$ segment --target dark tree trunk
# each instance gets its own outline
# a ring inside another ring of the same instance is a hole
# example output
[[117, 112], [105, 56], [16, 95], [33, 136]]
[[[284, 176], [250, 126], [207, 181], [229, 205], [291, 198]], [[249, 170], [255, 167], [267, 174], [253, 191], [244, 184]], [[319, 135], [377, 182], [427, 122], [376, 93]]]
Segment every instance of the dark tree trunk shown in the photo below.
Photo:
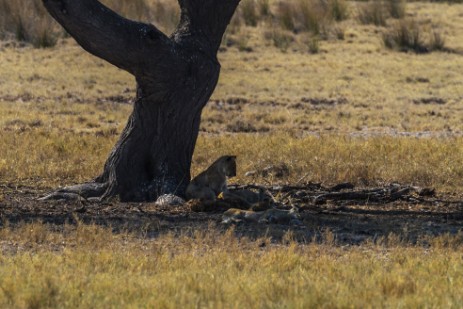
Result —
[[128, 20], [118, 15], [95, 0], [43, 0], [48, 11], [85, 50], [133, 74], [137, 83], [137, 93], [133, 111], [124, 130], [106, 162], [103, 172], [94, 182], [66, 188], [54, 194], [74, 194], [85, 198], [92, 197], [104, 198], [117, 195], [124, 201], [152, 201], [162, 194], [170, 193], [182, 196], [186, 187], [190, 180], [190, 165], [198, 134], [202, 110], [215, 88], [218, 80], [220, 69], [216, 56], [223, 34], [240, 0], [179, 0], [181, 11], [181, 20], [175, 32], [169, 38], [153, 26]]

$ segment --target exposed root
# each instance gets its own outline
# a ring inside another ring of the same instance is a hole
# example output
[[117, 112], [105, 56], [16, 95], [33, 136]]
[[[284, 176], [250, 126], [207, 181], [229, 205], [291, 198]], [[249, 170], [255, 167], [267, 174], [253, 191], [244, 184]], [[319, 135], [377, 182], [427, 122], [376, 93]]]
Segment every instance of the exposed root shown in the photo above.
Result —
[[70, 186], [59, 189], [45, 196], [38, 199], [38, 200], [43, 201], [51, 200], [80, 201], [91, 201], [96, 202], [101, 201], [105, 196], [109, 184], [105, 183], [90, 182], [77, 185]]
[[[268, 186], [252, 185], [238, 186], [230, 185], [231, 194], [224, 194], [221, 199], [213, 201], [191, 200], [187, 202], [176, 194], [163, 194], [155, 199], [155, 205], [168, 207], [184, 205], [193, 212], [223, 212], [231, 208], [255, 211], [264, 211], [271, 208], [289, 209], [287, 207], [295, 207], [302, 210], [307, 209], [317, 209], [320, 205], [332, 203], [341, 203], [345, 205], [383, 205], [400, 200], [410, 203], [432, 204], [439, 200], [435, 198], [435, 190], [431, 188], [421, 188], [413, 186], [402, 186], [398, 184], [375, 188], [355, 189], [355, 186], [349, 183], [345, 183], [332, 187], [324, 187], [320, 184], [309, 184], [297, 186]], [[106, 182], [90, 182], [60, 189], [38, 199], [42, 201], [53, 200], [95, 202], [99, 202], [119, 194]], [[245, 189], [251, 189], [266, 192], [269, 197], [258, 201], [248, 202], [242, 198], [235, 198], [234, 193], [239, 192]]]
[[[106, 182], [101, 183], [97, 182], [88, 182], [90, 183], [85, 183], [62, 188], [48, 194], [43, 197], [37, 199], [41, 201], [53, 200], [76, 201], [101, 202], [106, 199], [117, 195], [118, 194], [116, 190]], [[185, 200], [178, 196], [173, 194], [163, 194], [157, 198], [155, 203], [160, 206], [176, 206], [185, 204]]]
[[305, 208], [330, 202], [341, 202], [345, 204], [367, 204], [372, 205], [377, 204], [381, 205], [394, 202], [400, 200], [412, 203], [434, 203], [435, 190], [432, 188], [423, 188], [415, 186], [405, 186], [393, 183], [387, 186], [374, 188], [356, 189], [354, 185], [349, 183], [342, 183], [332, 187], [325, 187], [320, 184], [312, 183], [308, 184], [299, 186], [284, 185], [286, 186], [262, 186], [256, 185], [230, 186], [231, 189], [264, 189], [270, 192], [274, 196], [279, 196], [277, 201], [284, 205]]

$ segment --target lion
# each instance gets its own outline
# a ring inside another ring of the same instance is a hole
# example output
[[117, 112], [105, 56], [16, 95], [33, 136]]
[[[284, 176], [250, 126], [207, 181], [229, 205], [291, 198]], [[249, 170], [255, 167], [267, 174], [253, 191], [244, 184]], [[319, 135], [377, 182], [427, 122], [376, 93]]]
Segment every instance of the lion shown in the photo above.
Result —
[[186, 194], [187, 200], [196, 199], [210, 201], [215, 201], [220, 193], [224, 193], [225, 194], [229, 192], [227, 185], [227, 177], [232, 177], [236, 176], [236, 156], [230, 155], [225, 155], [216, 160], [211, 166], [194, 178], [187, 187]]
[[223, 213], [222, 218], [222, 223], [238, 223], [243, 221], [247, 222], [264, 223], [291, 224], [295, 224], [299, 225], [302, 224], [300, 220], [299, 210], [297, 208], [293, 208], [289, 210], [286, 210], [273, 208], [263, 211], [244, 210], [232, 208]]

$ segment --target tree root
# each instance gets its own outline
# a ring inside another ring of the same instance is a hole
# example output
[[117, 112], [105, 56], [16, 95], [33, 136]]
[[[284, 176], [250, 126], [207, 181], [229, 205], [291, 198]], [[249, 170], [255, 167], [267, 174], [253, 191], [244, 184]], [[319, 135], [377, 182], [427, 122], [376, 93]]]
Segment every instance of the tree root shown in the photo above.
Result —
[[[64, 201], [77, 201], [96, 202], [100, 202], [117, 194], [107, 182], [90, 182], [66, 187], [57, 190], [37, 199], [40, 201], [59, 200]], [[164, 194], [159, 196], [155, 202], [157, 205], [164, 206], [176, 206], [185, 203], [185, 200], [178, 196], [173, 194]]]
[[108, 187], [108, 183], [89, 182], [86, 183], [70, 186], [59, 189], [40, 198], [37, 200], [44, 201], [51, 200], [80, 201], [90, 201], [99, 202], [103, 199], [107, 197], [106, 194]]
[[[249, 209], [256, 211], [268, 209], [269, 206], [305, 208], [330, 202], [341, 202], [349, 204], [385, 204], [400, 200], [412, 203], [432, 203], [436, 201], [434, 188], [422, 188], [414, 186], [402, 186], [398, 184], [375, 188], [355, 189], [354, 184], [344, 183], [336, 186], [327, 188], [319, 184], [309, 184], [298, 186], [294, 186], [230, 185], [231, 193], [251, 189], [267, 192], [270, 198], [251, 203], [239, 198], [233, 198], [233, 194], [218, 200], [209, 202], [193, 200], [187, 202], [181, 197], [174, 194], [162, 194], [153, 200], [157, 206], [163, 207], [185, 205], [195, 212], [224, 211], [230, 208]], [[118, 195], [117, 191], [106, 182], [100, 182], [96, 181], [62, 188], [37, 199], [41, 201], [56, 200], [73, 201], [94, 202], [98, 203], [108, 198]]]

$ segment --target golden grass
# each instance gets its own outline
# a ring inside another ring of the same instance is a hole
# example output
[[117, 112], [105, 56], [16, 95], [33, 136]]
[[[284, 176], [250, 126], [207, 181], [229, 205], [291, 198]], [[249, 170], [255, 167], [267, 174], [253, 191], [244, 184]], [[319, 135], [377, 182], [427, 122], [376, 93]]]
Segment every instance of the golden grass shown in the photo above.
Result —
[[[257, 121], [259, 126], [267, 125], [265, 118], [270, 107], [272, 112], [287, 117], [282, 126], [293, 127], [309, 131], [334, 131], [346, 132], [378, 129], [404, 131], [460, 131], [461, 110], [459, 106], [462, 80], [457, 67], [463, 64], [460, 55], [449, 53], [434, 53], [416, 57], [410, 54], [391, 52], [384, 49], [381, 35], [375, 26], [359, 26], [350, 20], [343, 22], [345, 41], [331, 40], [320, 42], [319, 54], [309, 55], [307, 45], [292, 45], [286, 48], [288, 52], [282, 53], [269, 42], [262, 40], [265, 30], [249, 28], [247, 45], [251, 46], [254, 52], [244, 53], [232, 48], [219, 55], [223, 68], [220, 82], [212, 100], [226, 100], [231, 98], [242, 97], [253, 103], [281, 103], [286, 106], [274, 107], [246, 104], [241, 114], [232, 114], [224, 118], [262, 119]], [[30, 100], [48, 99], [61, 103], [74, 103], [76, 99], [93, 102], [99, 99], [120, 96], [131, 98], [134, 94], [134, 81], [132, 77], [85, 53], [69, 41], [65, 41], [54, 49], [42, 50], [3, 48], [0, 55], [2, 61], [0, 91], [1, 98], [30, 96]], [[454, 5], [450, 11], [445, 4], [426, 4], [418, 3], [412, 6], [414, 14], [421, 16], [430, 16], [437, 21], [447, 20], [442, 27], [447, 47], [455, 49], [463, 48], [458, 18], [463, 11], [463, 6]], [[289, 105], [300, 103], [304, 99], [319, 99], [346, 100], [348, 104], [324, 105], [304, 104], [304, 112]], [[205, 109], [204, 120], [220, 113], [210, 108]], [[423, 104], [429, 99], [443, 99], [445, 104]], [[66, 74], [62, 74], [62, 67], [66, 63]]]
[[[292, 0], [288, 1], [266, 0], [245, 0], [238, 7], [231, 23], [231, 28], [228, 33], [240, 32], [242, 28], [262, 26], [288, 30], [298, 34], [299, 40], [306, 41], [306, 36], [319, 36], [324, 39], [328, 39], [333, 36], [333, 32], [339, 36], [341, 27], [335, 23], [357, 16], [360, 21], [365, 24], [374, 24], [378, 26], [385, 26], [389, 17], [398, 18], [405, 18], [405, 2], [401, 0], [373, 1], [366, 4], [348, 3], [344, 0], [332, 0], [328, 1], [312, 0]], [[68, 36], [62, 28], [49, 16], [40, 0], [33, 0], [29, 6], [24, 6], [21, 1], [13, 0], [0, 0], [0, 40], [14, 39], [18, 41], [31, 43], [35, 47], [52, 47], [62, 38]], [[169, 35], [174, 30], [179, 20], [179, 7], [176, 0], [148, 0], [124, 1], [103, 0], [102, 2], [116, 12], [127, 18], [154, 24]], [[238, 44], [246, 52], [252, 48]], [[307, 41], [314, 42], [314, 38]], [[351, 15], [351, 11], [356, 13]]]
[[[238, 155], [239, 169], [237, 181], [243, 183], [251, 181], [270, 183], [287, 182], [293, 183], [311, 181], [329, 184], [349, 181], [359, 185], [378, 185], [392, 182], [396, 182], [456, 190], [460, 187], [463, 174], [463, 152], [462, 139], [418, 139], [386, 137], [364, 138], [339, 137], [335, 136], [309, 137], [299, 139], [284, 134], [268, 136], [232, 136], [226, 139], [222, 138], [204, 138], [199, 141], [194, 163], [207, 161], [202, 164], [203, 168], [211, 163], [211, 159], [222, 153], [234, 153]], [[266, 178], [247, 179], [243, 175], [247, 170], [260, 170], [270, 164], [278, 164], [285, 163], [290, 169], [290, 176], [284, 179]]]
[[[324, 31], [324, 29], [331, 20], [339, 21], [348, 18], [348, 6], [344, 0], [335, 0], [323, 3], [318, 0], [294, 0], [282, 2], [265, 0], [248, 0], [242, 2], [238, 8], [232, 23], [235, 27], [239, 28], [244, 25], [254, 27], [262, 23], [281, 24], [290, 30], [299, 31], [308, 31], [318, 34]], [[40, 0], [35, 0], [28, 6], [24, 6], [21, 1], [13, 0], [0, 0], [0, 39], [11, 38], [31, 43], [36, 47], [47, 47], [54, 46], [59, 38], [66, 36], [60, 26], [49, 16]], [[104, 0], [102, 2], [116, 12], [130, 19], [153, 23], [167, 33], [172, 33], [179, 20], [180, 11], [177, 0], [148, 0], [124, 1]]]
[[[0, 39], [6, 39], [13, 38], [19, 41], [29, 42], [36, 47], [49, 47], [54, 46], [59, 39], [66, 36], [64, 30], [51, 17], [47, 12], [41, 0], [34, 0], [28, 5], [24, 5], [23, 1], [11, 0], [0, 0]], [[128, 18], [145, 22], [155, 22], [160, 29], [169, 33], [174, 29], [179, 19], [179, 8], [177, 2], [173, 0], [137, 0], [125, 1], [103, 0], [102, 2], [110, 8]]]
[[439, 30], [428, 27], [425, 31], [414, 19], [402, 19], [393, 26], [393, 27], [383, 34], [383, 40], [386, 47], [391, 49], [395, 49], [406, 52], [411, 51], [419, 53], [424, 53], [439, 50], [445, 50], [445, 40]]
[[[322, 182], [327, 185], [348, 181], [360, 185], [379, 185], [394, 182], [424, 186], [431, 186], [444, 190], [458, 191], [463, 177], [463, 138], [421, 138], [371, 137], [367, 138], [342, 136], [324, 135], [320, 137], [310, 136], [300, 138], [285, 134], [242, 134], [223, 137], [217, 136], [200, 137], [194, 157], [192, 173], [196, 175], [221, 155], [228, 153], [238, 155], [238, 175], [231, 182], [244, 183], [254, 182], [267, 184], [288, 183]], [[83, 134], [55, 129], [33, 127], [21, 132], [14, 130], [1, 132], [0, 159], [0, 174], [2, 181], [18, 184], [33, 184], [37, 186], [46, 187], [81, 182], [92, 178], [100, 173], [105, 160], [118, 135], [111, 134], [104, 135], [100, 129]], [[278, 165], [283, 163], [289, 167], [290, 174], [282, 178], [254, 176], [250, 178], [243, 175], [248, 171], [261, 170], [269, 165]]]
[[27, 308], [86, 308], [91, 307], [120, 308], [180, 308], [244, 308], [281, 307], [298, 308], [321, 307], [458, 307], [463, 300], [461, 296], [463, 268], [461, 261], [461, 236], [442, 236], [428, 241], [428, 247], [406, 246], [392, 236], [375, 244], [370, 243], [360, 247], [334, 247], [328, 232], [321, 243], [298, 244], [291, 241], [291, 234], [286, 235], [287, 246], [273, 245], [269, 239], [250, 240], [236, 238], [231, 230], [223, 234], [214, 228], [174, 237], [171, 233], [155, 239], [140, 238], [128, 233], [114, 234], [108, 229], [94, 226], [63, 227], [63, 231], [53, 231], [44, 224], [29, 224], [14, 228], [0, 228], [2, 251], [0, 255], [0, 305], [4, 307]]
[[[263, 28], [248, 28], [253, 52], [243, 53], [232, 47], [220, 55], [223, 68], [217, 91], [203, 113], [202, 132], [195, 155], [192, 174], [196, 174], [217, 157], [228, 152], [238, 154], [240, 171], [236, 182], [313, 181], [331, 183], [350, 181], [359, 184], [373, 184], [394, 181], [458, 190], [462, 174], [461, 125], [463, 110], [460, 106], [462, 78], [458, 69], [463, 63], [459, 54], [437, 53], [419, 56], [385, 51], [375, 27], [358, 25], [344, 20], [345, 40], [323, 41], [320, 54], [312, 55], [300, 49], [290, 49], [284, 54], [263, 39]], [[30, 182], [47, 187], [87, 180], [99, 174], [108, 153], [126, 122], [132, 106], [116, 102], [128, 102], [134, 97], [135, 83], [131, 76], [87, 54], [70, 41], [65, 40], [53, 49], [0, 47], [1, 66], [0, 71], [0, 173], [2, 181], [17, 183]], [[458, 49], [462, 41], [458, 22], [463, 6], [454, 5], [451, 10], [444, 10], [445, 4], [410, 4], [415, 15], [430, 16], [437, 20], [447, 20], [445, 29], [450, 47]], [[288, 179], [245, 179], [244, 172], [280, 162], [286, 163], [292, 171]], [[246, 134], [215, 136], [224, 132], [240, 132], [244, 130], [267, 132], [259, 135]], [[428, 131], [431, 138], [417, 139], [413, 137]], [[393, 138], [401, 132], [411, 134], [411, 138]], [[240, 100], [248, 103], [232, 104]]]
[[11, 36], [20, 41], [25, 41], [30, 42], [37, 47], [47, 47], [55, 45], [58, 37], [63, 32], [48, 14], [42, 4], [39, 0], [32, 1], [29, 5], [25, 5], [20, 1], [14, 1], [0, 0], [0, 39], [4, 39]]
[[[238, 154], [238, 176], [231, 182], [275, 184], [313, 181], [328, 184], [349, 181], [361, 186], [397, 182], [460, 192], [463, 175], [462, 98], [461, 55], [440, 52], [420, 56], [384, 50], [379, 28], [357, 24], [352, 18], [338, 23], [344, 39], [329, 38], [320, 42], [318, 54], [310, 54], [302, 35], [288, 34], [290, 43], [282, 47], [265, 38], [266, 28], [240, 25], [243, 29], [228, 35], [241, 37], [251, 52], [241, 52], [233, 45], [219, 55], [223, 68], [218, 88], [203, 114], [203, 120], [191, 174], [197, 174], [217, 157], [226, 153]], [[210, 308], [411, 307], [459, 307], [462, 302], [462, 235], [420, 239], [417, 245], [402, 242], [394, 236], [353, 247], [339, 247], [328, 230], [320, 243], [296, 244], [289, 233], [282, 243], [274, 244], [268, 239], [250, 240], [237, 238], [232, 231], [224, 233], [212, 226], [206, 231], [162, 235], [153, 239], [90, 225], [53, 227], [37, 223], [0, 228], [0, 308], [80, 308], [134, 307], [157, 308], [200, 307]], [[131, 110], [130, 101], [135, 91], [135, 82], [131, 76], [87, 54], [69, 40], [61, 40], [56, 47], [47, 50], [0, 45], [0, 182], [47, 188], [90, 180], [99, 173]], [[463, 6], [431, 3], [408, 3], [407, 14], [440, 24], [448, 48], [463, 49], [463, 27], [460, 22]], [[291, 174], [281, 179], [273, 176], [248, 178], [245, 172], [280, 163], [288, 165]], [[427, 130], [430, 137], [415, 138]], [[260, 133], [243, 133], [239, 130], [255, 130]], [[410, 137], [399, 137], [403, 131]]]

